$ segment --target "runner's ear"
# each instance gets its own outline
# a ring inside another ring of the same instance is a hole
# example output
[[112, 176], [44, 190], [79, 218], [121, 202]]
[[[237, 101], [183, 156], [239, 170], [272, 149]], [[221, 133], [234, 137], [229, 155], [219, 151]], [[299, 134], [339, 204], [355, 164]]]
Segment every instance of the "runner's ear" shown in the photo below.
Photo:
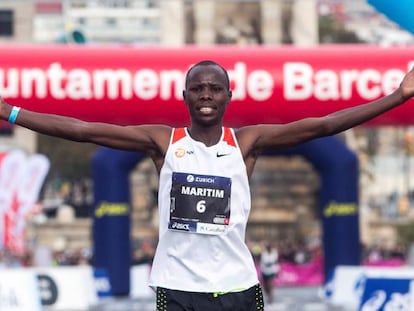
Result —
[[185, 104], [187, 104], [186, 99], [186, 91], [184, 90], [183, 89], [182, 94]]

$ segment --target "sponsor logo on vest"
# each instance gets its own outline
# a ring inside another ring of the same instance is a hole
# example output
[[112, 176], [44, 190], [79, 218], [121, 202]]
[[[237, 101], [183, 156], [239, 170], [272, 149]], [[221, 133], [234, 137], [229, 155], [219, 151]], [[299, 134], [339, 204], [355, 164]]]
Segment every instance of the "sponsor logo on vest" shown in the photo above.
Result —
[[172, 223], [171, 227], [172, 229], [183, 230], [189, 231], [190, 229], [189, 224], [175, 222], [173, 223]]
[[177, 148], [175, 151], [175, 155], [177, 158], [181, 158], [185, 156], [186, 152], [186, 149], [182, 148]]
[[205, 177], [195, 176], [190, 174], [190, 175], [187, 176], [187, 182], [193, 182], [210, 183], [215, 183], [215, 178], [211, 177]]
[[217, 152], [216, 156], [219, 158], [220, 157], [227, 156], [231, 154], [232, 153], [223, 153]]
[[211, 234], [216, 234], [225, 233], [226, 231], [226, 226], [222, 225], [211, 224], [203, 223], [198, 223], [197, 226], [197, 231], [198, 233]]

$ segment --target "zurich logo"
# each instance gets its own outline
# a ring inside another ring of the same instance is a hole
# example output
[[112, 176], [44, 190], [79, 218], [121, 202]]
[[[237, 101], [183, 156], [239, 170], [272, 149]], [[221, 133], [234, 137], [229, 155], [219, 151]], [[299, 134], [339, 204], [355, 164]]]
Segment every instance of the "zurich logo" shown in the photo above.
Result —
[[187, 178], [187, 182], [194, 182], [194, 178], [195, 179], [193, 175], [188, 175]]

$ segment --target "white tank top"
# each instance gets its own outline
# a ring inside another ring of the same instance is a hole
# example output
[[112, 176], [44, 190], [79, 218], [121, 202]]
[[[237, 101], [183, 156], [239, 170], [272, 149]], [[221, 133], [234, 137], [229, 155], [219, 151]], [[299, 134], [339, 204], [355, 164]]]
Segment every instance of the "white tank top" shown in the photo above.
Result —
[[243, 290], [251, 287], [259, 282], [252, 256], [245, 242], [245, 232], [250, 210], [250, 191], [245, 164], [232, 129], [223, 128], [221, 140], [215, 145], [208, 147], [190, 137], [186, 128], [179, 128], [172, 131], [171, 139], [160, 174], [159, 187], [159, 240], [150, 277], [149, 285], [153, 287], [161, 287], [178, 290], [200, 292], [226, 292]]

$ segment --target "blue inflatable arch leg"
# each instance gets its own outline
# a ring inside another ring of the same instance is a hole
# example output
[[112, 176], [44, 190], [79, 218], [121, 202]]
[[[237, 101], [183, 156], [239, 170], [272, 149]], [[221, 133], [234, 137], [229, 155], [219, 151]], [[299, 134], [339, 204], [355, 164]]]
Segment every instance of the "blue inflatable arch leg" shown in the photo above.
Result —
[[93, 266], [98, 269], [104, 269], [108, 274], [111, 287], [111, 294], [115, 296], [125, 296], [129, 295], [130, 287], [131, 246], [130, 239], [130, 213], [131, 205], [129, 174], [146, 155], [140, 153], [123, 151], [106, 148], [100, 148], [94, 156], [92, 160], [92, 175], [94, 183], [93, 245]]
[[336, 266], [341, 265], [360, 265], [361, 255], [359, 233], [358, 198], [359, 170], [358, 158], [343, 142], [336, 137], [327, 137], [308, 142], [297, 147], [278, 152], [269, 153], [266, 155], [301, 155], [311, 163], [320, 174], [321, 184], [319, 201], [323, 230], [324, 266], [325, 279], [332, 274]]

